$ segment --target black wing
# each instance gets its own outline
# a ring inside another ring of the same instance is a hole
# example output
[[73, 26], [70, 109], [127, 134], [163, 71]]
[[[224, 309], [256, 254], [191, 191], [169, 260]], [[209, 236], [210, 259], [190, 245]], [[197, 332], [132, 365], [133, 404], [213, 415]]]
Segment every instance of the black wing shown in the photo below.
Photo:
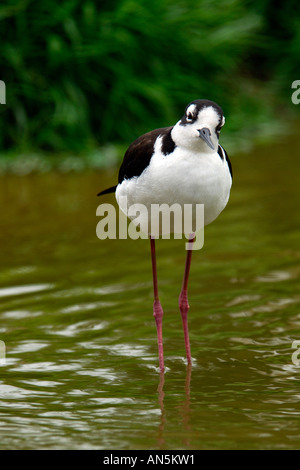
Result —
[[[140, 176], [145, 169], [149, 164], [154, 151], [154, 145], [157, 138], [161, 135], [163, 136], [162, 147], [162, 151], [166, 155], [174, 150], [175, 144], [171, 136], [172, 127], [159, 128], [149, 132], [141, 136], [132, 143], [127, 150], [124, 156], [124, 158], [119, 171], [118, 183], [120, 184], [124, 179], [131, 179], [129, 178]], [[98, 193], [98, 196], [114, 192], [117, 186], [113, 186]]]
[[141, 136], [130, 145], [125, 154], [123, 162], [120, 168], [118, 181], [119, 185], [124, 179], [131, 179], [129, 178], [140, 176], [145, 169], [149, 164], [154, 151], [154, 145], [157, 138], [161, 135], [164, 137], [163, 140], [162, 149], [164, 153], [170, 153], [172, 146], [174, 150], [174, 143], [172, 140], [170, 133], [173, 127], [166, 127], [153, 130]]

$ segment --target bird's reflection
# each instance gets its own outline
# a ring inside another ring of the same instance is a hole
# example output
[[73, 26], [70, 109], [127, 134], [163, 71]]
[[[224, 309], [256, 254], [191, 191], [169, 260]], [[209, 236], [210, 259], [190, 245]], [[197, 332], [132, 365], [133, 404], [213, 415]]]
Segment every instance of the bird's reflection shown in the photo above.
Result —
[[[186, 370], [186, 374], [184, 392], [184, 398], [178, 407], [179, 413], [183, 427], [184, 431], [190, 431], [190, 388], [191, 380], [192, 368], [191, 364], [188, 364]], [[164, 372], [160, 372], [158, 388], [157, 387], [159, 407], [160, 405], [161, 417], [158, 432], [158, 447], [162, 449], [165, 445], [165, 439], [164, 434], [165, 426], [167, 422], [167, 415], [164, 404], [165, 392], [164, 393], [165, 376]], [[188, 437], [184, 440], [183, 444], [188, 447], [189, 446]], [[189, 432], [185, 435], [188, 436]]]
[[[185, 387], [185, 397], [178, 408], [179, 408], [182, 422], [184, 431], [190, 431], [190, 388], [192, 368], [190, 362], [187, 366], [186, 374]], [[189, 437], [190, 433], [186, 432], [185, 434], [186, 438], [185, 438], [183, 443], [184, 443], [186, 447], [189, 447]]]

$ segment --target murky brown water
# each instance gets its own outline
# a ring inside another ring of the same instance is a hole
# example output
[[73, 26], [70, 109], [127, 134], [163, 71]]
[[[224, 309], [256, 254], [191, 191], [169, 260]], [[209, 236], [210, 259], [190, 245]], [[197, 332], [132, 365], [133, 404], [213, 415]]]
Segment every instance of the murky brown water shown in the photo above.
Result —
[[[204, 248], [193, 255], [189, 293], [190, 303], [189, 323], [193, 363], [192, 369], [186, 367], [180, 314], [177, 305], [185, 259], [184, 241], [164, 240], [156, 242], [161, 300], [164, 308], [164, 332], [166, 373], [162, 378], [157, 369], [158, 363], [155, 326], [152, 315], [152, 287], [150, 254], [147, 240], [97, 240], [95, 232], [97, 199], [94, 194], [114, 181], [117, 171], [99, 174], [92, 172], [65, 174], [51, 173], [21, 177], [5, 175], [1, 177], [0, 201], [1, 205], [0, 339], [6, 344], [6, 360], [0, 361], [0, 449], [295, 449], [300, 447], [300, 366], [292, 363], [293, 341], [300, 341], [300, 219], [299, 215], [300, 185], [299, 145], [288, 146], [294, 150], [286, 153], [283, 141], [278, 147], [264, 147], [252, 154], [233, 157], [234, 181], [230, 203], [218, 220], [206, 228]], [[113, 196], [107, 196], [105, 202], [113, 201]]]

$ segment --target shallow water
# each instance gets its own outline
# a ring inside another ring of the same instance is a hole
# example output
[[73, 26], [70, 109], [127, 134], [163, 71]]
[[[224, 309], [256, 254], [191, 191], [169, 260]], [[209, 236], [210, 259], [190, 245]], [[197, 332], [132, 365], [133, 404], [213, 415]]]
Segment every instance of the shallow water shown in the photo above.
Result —
[[[92, 172], [66, 174], [51, 173], [19, 177], [11, 175], [1, 176], [1, 217], [0, 338], [6, 345], [6, 359], [0, 359], [0, 449], [295, 449], [300, 447], [300, 366], [292, 362], [293, 341], [300, 341], [300, 221], [299, 212], [300, 188], [299, 143], [292, 156], [285, 154], [283, 141], [276, 147], [263, 147], [251, 154], [233, 156], [234, 182], [230, 203], [218, 220], [206, 228], [204, 249], [193, 254], [189, 292], [190, 306], [189, 321], [193, 368], [186, 367], [181, 321], [177, 305], [185, 258], [184, 242], [180, 240], [162, 240], [157, 242], [157, 254], [160, 294], [164, 312], [164, 343], [166, 372], [163, 377], [158, 370], [156, 334], [152, 313], [152, 286], [150, 253], [148, 240], [98, 240], [95, 233], [96, 223], [97, 191], [115, 183], [115, 171], [98, 174]], [[105, 196], [105, 202], [113, 202], [113, 196]]]

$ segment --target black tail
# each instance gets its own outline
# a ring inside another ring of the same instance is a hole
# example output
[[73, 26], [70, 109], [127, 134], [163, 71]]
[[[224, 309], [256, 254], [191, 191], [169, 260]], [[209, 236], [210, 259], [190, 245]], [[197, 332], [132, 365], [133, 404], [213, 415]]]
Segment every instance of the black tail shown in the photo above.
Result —
[[100, 196], [106, 194], [115, 192], [117, 185], [115, 186], [113, 186], [98, 193], [97, 196]]

